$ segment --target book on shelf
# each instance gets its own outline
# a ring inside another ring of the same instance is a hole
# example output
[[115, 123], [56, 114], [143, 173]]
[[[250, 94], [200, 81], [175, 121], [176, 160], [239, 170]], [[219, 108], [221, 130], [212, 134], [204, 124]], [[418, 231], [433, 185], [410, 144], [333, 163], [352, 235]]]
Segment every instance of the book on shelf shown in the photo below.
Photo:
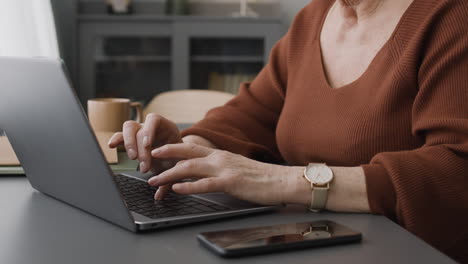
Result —
[[257, 76], [254, 74], [246, 74], [238, 73], [222, 74], [217, 72], [213, 72], [209, 74], [208, 89], [209, 90], [221, 91], [236, 94], [239, 92], [240, 85], [245, 82], [250, 82]]

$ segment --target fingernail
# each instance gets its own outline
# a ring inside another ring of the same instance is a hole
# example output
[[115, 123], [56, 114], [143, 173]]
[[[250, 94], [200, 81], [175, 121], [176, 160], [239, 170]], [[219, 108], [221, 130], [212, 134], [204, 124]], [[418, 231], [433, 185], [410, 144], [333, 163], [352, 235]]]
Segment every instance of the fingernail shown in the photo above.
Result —
[[143, 145], [146, 147], [150, 146], [149, 145], [149, 140], [148, 136], [144, 136], [143, 141]]
[[161, 198], [161, 193], [159, 188], [156, 192], [155, 196], [155, 200], [159, 200], [157, 201], [162, 200]]
[[136, 159], [136, 155], [137, 156], [135, 151], [133, 149], [129, 149], [128, 151], [127, 149], [127, 153], [129, 157], [129, 158], [133, 160]]
[[180, 189], [181, 184], [175, 184], [172, 186], [172, 190], [177, 192], [177, 189]]
[[158, 149], [155, 149], [152, 151], [152, 155], [156, 155], [160, 153], [161, 152], [160, 148], [156, 148]]
[[110, 139], [107, 144], [108, 144], [109, 148], [111, 145], [112, 139]]
[[140, 165], [140, 171], [144, 173], [147, 171], [146, 162], [141, 162]]
[[[148, 183], [150, 185], [155, 185], [157, 181], [157, 179], [158, 178], [154, 177], [150, 179], [149, 178]], [[159, 192], [159, 189], [158, 190]]]

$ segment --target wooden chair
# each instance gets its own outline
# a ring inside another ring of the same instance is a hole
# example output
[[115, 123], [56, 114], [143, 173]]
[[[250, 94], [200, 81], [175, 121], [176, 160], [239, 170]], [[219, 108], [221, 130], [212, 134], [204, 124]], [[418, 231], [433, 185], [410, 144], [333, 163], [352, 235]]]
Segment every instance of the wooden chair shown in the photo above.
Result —
[[234, 95], [229, 93], [217, 91], [205, 90], [177, 90], [162, 93], [157, 96], [148, 104], [144, 110], [144, 116], [150, 113], [156, 113], [178, 124], [193, 124], [203, 119], [207, 112], [213, 108], [224, 105], [226, 103], [234, 97]]

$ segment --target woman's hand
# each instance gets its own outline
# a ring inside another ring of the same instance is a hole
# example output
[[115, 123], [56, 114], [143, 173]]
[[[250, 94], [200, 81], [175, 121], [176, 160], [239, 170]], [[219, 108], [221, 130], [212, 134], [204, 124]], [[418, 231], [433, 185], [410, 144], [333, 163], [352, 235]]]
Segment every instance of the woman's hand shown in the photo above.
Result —
[[[170, 159], [153, 159], [151, 156], [151, 150], [166, 144], [181, 143], [182, 141], [177, 125], [161, 116], [154, 114], [147, 115], [144, 125], [134, 121], [128, 121], [123, 124], [123, 132], [120, 132], [113, 135], [109, 142], [109, 147], [114, 148], [118, 147], [120, 145], [124, 145], [127, 152], [128, 157], [133, 160], [137, 159], [140, 163], [140, 171], [144, 173], [151, 171], [156, 174], [161, 172], [173, 166], [177, 161]], [[163, 197], [170, 189], [170, 185], [166, 186], [163, 186], [158, 190], [157, 195]]]
[[[150, 179], [149, 184], [156, 187], [171, 184], [174, 192], [181, 194], [195, 194], [215, 192], [223, 192], [239, 199], [265, 205], [276, 205], [288, 202], [297, 189], [298, 184], [304, 184], [305, 180], [301, 177], [304, 168], [298, 167], [289, 167], [262, 163], [226, 151], [216, 150], [195, 144], [184, 143], [166, 145], [152, 151], [152, 156], [157, 159], [181, 159], [174, 167]], [[187, 179], [198, 179], [194, 182], [180, 182]]]

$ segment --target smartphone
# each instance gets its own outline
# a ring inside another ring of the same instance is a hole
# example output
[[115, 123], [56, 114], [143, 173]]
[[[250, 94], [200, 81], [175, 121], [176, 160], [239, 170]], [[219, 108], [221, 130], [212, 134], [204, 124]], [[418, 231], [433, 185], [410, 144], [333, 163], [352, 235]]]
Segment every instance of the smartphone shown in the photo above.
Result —
[[217, 231], [200, 233], [197, 238], [200, 243], [211, 251], [223, 257], [237, 257], [289, 250], [328, 246], [347, 243], [358, 242], [362, 240], [362, 234], [338, 223], [326, 220], [310, 222], [283, 224], [269, 226], [230, 230]]

